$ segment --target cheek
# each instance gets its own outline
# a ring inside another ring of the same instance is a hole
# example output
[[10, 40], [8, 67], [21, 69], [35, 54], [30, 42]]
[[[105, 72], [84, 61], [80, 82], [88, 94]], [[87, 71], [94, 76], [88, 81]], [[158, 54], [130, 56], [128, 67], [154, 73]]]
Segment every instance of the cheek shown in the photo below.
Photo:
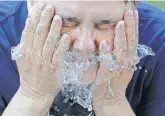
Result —
[[64, 28], [62, 26], [61, 32], [61, 36], [64, 34], [68, 34], [70, 36], [71, 42], [71, 46], [72, 46], [77, 37], [75, 36], [77, 35], [73, 34], [73, 31], [76, 29]]
[[98, 47], [99, 45], [102, 40], [106, 40], [107, 43], [113, 47], [115, 46], [113, 46], [114, 44], [114, 31], [112, 28], [111, 30], [101, 31], [97, 33], [96, 32], [95, 40]]

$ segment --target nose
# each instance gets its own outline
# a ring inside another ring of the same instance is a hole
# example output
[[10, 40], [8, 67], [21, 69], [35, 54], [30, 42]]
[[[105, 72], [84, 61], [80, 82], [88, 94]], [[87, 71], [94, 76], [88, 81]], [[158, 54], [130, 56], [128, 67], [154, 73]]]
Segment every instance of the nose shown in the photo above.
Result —
[[96, 47], [95, 48], [94, 35], [92, 29], [88, 28], [79, 28], [81, 27], [77, 28], [76, 29], [74, 32], [74, 36], [75, 34], [76, 38], [73, 44], [73, 48], [76, 49], [77, 49], [83, 52], [92, 52], [94, 51]]

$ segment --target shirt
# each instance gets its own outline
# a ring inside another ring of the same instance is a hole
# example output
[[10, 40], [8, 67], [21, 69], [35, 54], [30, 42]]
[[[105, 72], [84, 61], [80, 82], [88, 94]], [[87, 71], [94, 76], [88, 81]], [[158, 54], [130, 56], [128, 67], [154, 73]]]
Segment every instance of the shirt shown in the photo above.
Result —
[[[165, 12], [147, 3], [144, 2], [136, 6], [139, 13], [139, 44], [147, 45], [147, 46], [151, 47], [156, 54], [155, 56], [149, 56], [142, 58], [138, 64], [137, 63], [138, 70], [134, 72], [132, 79], [127, 87], [126, 96], [133, 110], [137, 116], [165, 116]], [[1, 115], [18, 89], [20, 83], [19, 80], [19, 75], [15, 61], [11, 60], [11, 55], [10, 51], [12, 46], [16, 46], [20, 40], [22, 31], [23, 31], [28, 12], [27, 9], [27, 1], [1, 1], [0, 4], [0, 115]], [[64, 116], [64, 114], [79, 116], [86, 116], [90, 113], [85, 109], [83, 109], [80, 105], [76, 104], [70, 106], [68, 103], [64, 104], [63, 102], [64, 98], [60, 92], [56, 98], [50, 110], [53, 115], [58, 116]], [[59, 108], [59, 110], [56, 109]]]

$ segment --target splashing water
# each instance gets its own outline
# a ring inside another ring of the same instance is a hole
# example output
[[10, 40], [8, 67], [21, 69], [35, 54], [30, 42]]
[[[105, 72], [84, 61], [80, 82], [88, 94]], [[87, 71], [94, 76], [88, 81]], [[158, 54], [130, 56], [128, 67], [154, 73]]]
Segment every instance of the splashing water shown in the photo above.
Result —
[[[115, 56], [106, 56], [108, 55], [99, 56], [98, 54], [92, 53], [88, 53], [88, 54], [80, 52], [81, 51], [75, 50], [68, 50], [65, 55], [65, 59], [61, 61], [62, 63], [60, 70], [59, 79], [58, 78], [59, 84], [60, 88], [61, 86], [62, 94], [67, 98], [62, 102], [66, 103], [69, 99], [73, 100], [73, 103], [77, 103], [81, 105], [82, 107], [87, 108], [90, 112], [92, 109], [92, 91], [95, 87], [95, 83], [89, 84], [82, 84], [81, 81], [83, 77], [84, 72], [85, 72], [94, 65], [98, 63], [99, 62], [106, 62], [107, 66], [110, 66], [109, 69], [113, 70], [127, 68], [127, 67], [116, 64], [115, 60]], [[140, 59], [146, 56], [151, 55], [155, 55], [155, 54], [152, 50], [152, 49], [144, 45], [138, 45], [138, 55]], [[23, 56], [20, 53], [21, 45], [19, 45], [17, 46], [12, 48], [11, 53], [12, 56], [12, 60], [18, 60], [18, 59]], [[109, 88], [109, 91], [112, 96], [113, 94], [113, 92], [111, 88]], [[134, 66], [134, 70], [137, 70], [137, 67]]]
[[[60, 69], [61, 69], [60, 72], [60, 76], [59, 76], [62, 80], [61, 79], [62, 84], [70, 84], [70, 83], [74, 84], [78, 84], [82, 83], [80, 81], [83, 77], [84, 72], [86, 71], [95, 64], [97, 63], [97, 59], [94, 54], [91, 54], [85, 55], [81, 52], [77, 50], [71, 50], [73, 51], [68, 51], [66, 52], [64, 61], [62, 61], [62, 65]], [[85, 57], [88, 56], [87, 58]]]
[[[62, 64], [59, 77], [60, 77], [60, 85], [62, 92], [63, 96], [65, 96], [66, 97], [64, 101], [62, 102], [66, 103], [69, 99], [73, 100], [74, 103], [78, 103], [79, 104], [85, 108], [87, 108], [90, 112], [92, 109], [92, 85], [90, 84], [83, 84], [82, 85], [81, 80], [83, 77], [84, 72], [86, 71], [92, 66], [98, 62], [97, 60], [98, 60], [97, 56], [92, 53], [86, 54], [83, 53], [77, 50], [73, 50], [71, 51], [67, 51], [65, 55], [65, 58]], [[86, 57], [87, 56], [89, 57]]]
[[[66, 102], [70, 99], [74, 101], [74, 103], [77, 103], [86, 108], [90, 111], [92, 110], [92, 89], [94, 89], [92, 85], [93, 84], [89, 85], [81, 84], [81, 80], [83, 77], [83, 73], [89, 69], [92, 66], [97, 63], [101, 61], [105, 61], [107, 64], [107, 66], [110, 65], [109, 69], [111, 69], [113, 70], [127, 68], [127, 67], [116, 64], [114, 60], [116, 58], [113, 56], [106, 56], [108, 55], [103, 56], [99, 56], [96, 54], [92, 54], [88, 55], [88, 58], [86, 58], [85, 59], [84, 54], [77, 50], [72, 50], [74, 51], [67, 51], [66, 54], [65, 59], [63, 62], [63, 67], [61, 71], [61, 76], [59, 76], [63, 79], [61, 85], [63, 95], [67, 98], [63, 101]], [[151, 48], [148, 47], [144, 45], [139, 45], [138, 48], [138, 54], [139, 58], [142, 58], [149, 55], [154, 55], [154, 53]], [[113, 92], [109, 87], [111, 96]], [[137, 70], [137, 67], [134, 67], [134, 70]], [[73, 57], [76, 53], [77, 57]]]
[[70, 99], [73, 100], [74, 103], [77, 103], [81, 105], [82, 106], [84, 107], [82, 108], [87, 108], [89, 112], [90, 111], [92, 110], [92, 94], [91, 90], [92, 92], [91, 88], [92, 90], [92, 85], [79, 85], [67, 84], [69, 85], [64, 85], [62, 89], [62, 93], [64, 97], [65, 96], [66, 97], [64, 101], [62, 102], [66, 103], [68, 103], [66, 102]]
[[20, 53], [22, 45], [23, 44], [20, 44], [11, 48], [11, 52], [12, 60], [17, 60], [21, 57], [24, 56]]
[[145, 45], [138, 45], [138, 57], [141, 58], [145, 57], [149, 55], [154, 56], [155, 54], [151, 48]]

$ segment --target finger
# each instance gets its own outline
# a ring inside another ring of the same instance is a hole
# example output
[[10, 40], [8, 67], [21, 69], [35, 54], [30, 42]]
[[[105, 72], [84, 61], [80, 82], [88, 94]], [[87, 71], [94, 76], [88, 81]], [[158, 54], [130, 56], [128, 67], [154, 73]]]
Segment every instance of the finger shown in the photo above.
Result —
[[34, 12], [31, 12], [29, 17], [32, 19], [31, 22], [31, 23], [28, 28], [28, 31], [35, 32], [37, 26], [40, 20], [41, 15], [43, 10], [45, 6], [46, 5], [40, 3], [36, 5], [35, 5], [32, 11]]
[[104, 40], [100, 42], [99, 47], [99, 55], [105, 55], [109, 53], [110, 47], [111, 46], [108, 46], [107, 42]]
[[127, 44], [126, 40], [125, 27], [124, 21], [119, 21], [116, 26], [115, 29], [115, 33], [114, 46], [114, 50], [116, 58], [116, 60], [117, 64], [124, 65], [124, 61], [127, 53]]
[[138, 43], [139, 33], [139, 27], [138, 29], [139, 25], [139, 14], [137, 10], [134, 10], [135, 22], [135, 33], [137, 41]]
[[135, 50], [134, 55], [137, 56], [137, 49], [138, 45], [139, 33], [139, 27], [138, 29], [139, 25], [139, 15], [137, 10], [134, 10], [135, 22]]
[[41, 56], [41, 53], [45, 40], [47, 37], [49, 30], [52, 20], [54, 13], [54, 9], [51, 5], [47, 5], [44, 9], [41, 15], [41, 17], [38, 25], [35, 32], [35, 38], [33, 42], [33, 48], [35, 52], [36, 52], [38, 56]]
[[106, 55], [107, 57], [110, 53], [110, 46], [108, 46], [107, 42], [104, 40], [100, 42], [99, 47], [99, 56], [103, 57], [103, 62], [100, 62], [100, 69], [105, 69], [106, 67], [106, 63], [108, 62], [106, 58], [107, 58]]
[[132, 65], [132, 66], [137, 64], [138, 62], [139, 64], [139, 60], [140, 60], [138, 56], [138, 49], [137, 51], [138, 47], [139, 33], [139, 15], [137, 10], [134, 10], [135, 24], [135, 40], [134, 47], [134, 51], [132, 51], [132, 56], [134, 56], [132, 62], [129, 63]]
[[36, 4], [38, 5], [34, 6], [35, 13], [34, 11], [33, 14], [29, 17], [26, 19], [25, 27], [22, 33], [22, 35], [20, 43], [24, 43], [23, 47], [21, 51], [23, 50], [23, 52], [21, 53], [26, 54], [24, 53], [28, 54], [29, 52], [29, 50], [32, 45], [34, 33], [36, 27], [39, 21], [39, 16], [40, 18], [41, 13], [44, 8], [45, 5], [43, 4]]
[[[26, 56], [27, 52], [27, 43], [24, 41], [28, 39], [25, 38], [27, 37], [27, 32], [26, 31], [28, 28], [30, 24], [31, 20], [31, 19], [29, 16], [26, 20], [24, 30], [23, 30], [20, 42], [21, 46], [20, 54], [24, 56]], [[32, 40], [32, 39], [31, 38], [31, 40]]]
[[103, 61], [100, 62], [100, 66], [98, 71], [97, 78], [96, 80], [98, 84], [104, 82], [102, 81], [106, 81], [110, 79], [109, 76], [109, 70], [107, 70], [111, 67], [112, 67], [110, 60], [112, 61], [112, 55], [111, 50], [112, 52], [112, 48], [109, 44], [108, 46], [107, 42], [104, 40], [100, 42], [99, 47], [99, 55], [103, 57]]
[[132, 52], [135, 48], [135, 43], [136, 39], [135, 35], [136, 37], [135, 32], [136, 32], [135, 25], [135, 18], [132, 10], [128, 10], [128, 12], [127, 10], [124, 16], [124, 20], [126, 25], [126, 35], [128, 47], [129, 52], [129, 54], [131, 50]]
[[69, 35], [65, 34], [64, 34], [61, 39], [59, 45], [57, 49], [53, 55], [52, 62], [53, 65], [55, 66], [57, 62], [61, 61], [65, 58], [64, 57], [66, 50], [68, 50], [70, 45], [70, 39]]
[[53, 54], [55, 50], [57, 44], [60, 36], [60, 32], [62, 25], [62, 20], [60, 16], [56, 15], [55, 15], [52, 23], [51, 26], [47, 39], [45, 41], [42, 53], [43, 59], [44, 57], [44, 62], [50, 64], [53, 62], [51, 61], [53, 56]]
[[29, 37], [26, 39], [20, 40], [23, 41], [26, 43], [32, 43], [34, 33], [37, 26], [39, 22], [41, 14], [45, 6], [44, 4], [36, 4], [38, 5], [34, 6], [34, 11], [36, 11], [32, 13], [31, 16], [30, 16], [26, 19], [30, 19], [29, 25], [27, 27], [26, 25], [23, 32], [24, 36], [28, 37], [27, 36]]

